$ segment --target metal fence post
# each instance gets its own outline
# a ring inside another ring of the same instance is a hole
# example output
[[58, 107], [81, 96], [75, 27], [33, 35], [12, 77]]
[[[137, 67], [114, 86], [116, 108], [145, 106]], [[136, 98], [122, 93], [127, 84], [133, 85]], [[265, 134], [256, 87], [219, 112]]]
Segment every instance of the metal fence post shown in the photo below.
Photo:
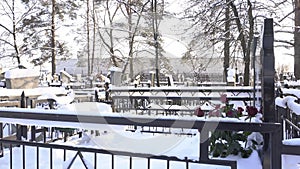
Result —
[[95, 93], [95, 102], [99, 102], [98, 90], [96, 88]]
[[[0, 139], [4, 138], [3, 137], [3, 123], [0, 123]], [[0, 143], [0, 158], [4, 156], [3, 147], [3, 143]]]
[[[27, 139], [27, 126], [21, 125], [20, 126], [17, 131], [18, 132], [19, 132], [19, 136], [18, 134], [16, 135], [20, 137], [17, 137], [17, 139], [21, 140], [21, 138], [22, 136]], [[27, 108], [27, 99], [25, 95], [24, 90], [21, 95], [20, 106], [22, 108]]]
[[208, 160], [209, 144], [209, 131], [207, 130], [202, 130], [200, 133], [200, 159], [198, 160], [202, 161], [206, 161]]

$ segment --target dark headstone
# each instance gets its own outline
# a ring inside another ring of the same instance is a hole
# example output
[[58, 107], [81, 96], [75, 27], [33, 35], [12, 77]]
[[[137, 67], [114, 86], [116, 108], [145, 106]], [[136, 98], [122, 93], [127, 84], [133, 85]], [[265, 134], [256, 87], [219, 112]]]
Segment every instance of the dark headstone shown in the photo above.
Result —
[[274, 46], [274, 40], [273, 23], [273, 19], [265, 19], [264, 27], [263, 42], [263, 48], [262, 69], [262, 105], [263, 109], [264, 121], [269, 122], [274, 122], [276, 121], [275, 116], [275, 87], [274, 83], [275, 71], [275, 67]]

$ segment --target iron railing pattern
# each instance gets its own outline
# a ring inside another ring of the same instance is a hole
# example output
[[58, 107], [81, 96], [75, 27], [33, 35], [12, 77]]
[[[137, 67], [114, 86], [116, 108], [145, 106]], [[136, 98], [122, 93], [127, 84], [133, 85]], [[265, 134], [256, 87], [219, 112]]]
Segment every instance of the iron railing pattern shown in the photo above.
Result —
[[[201, 140], [201, 138], [207, 138], [210, 130], [205, 128], [205, 126], [217, 126], [215, 130], [238, 131], [255, 131], [265, 133], [270, 140], [265, 145], [264, 160], [264, 169], [277, 169], [281, 168], [281, 133], [281, 125], [274, 123], [260, 123], [228, 122], [221, 122], [192, 119], [182, 119], [162, 118], [158, 119], [152, 118], [148, 118], [141, 116], [132, 117], [106, 116], [92, 116], [72, 114], [56, 114], [33, 111], [30, 109], [23, 109], [19, 111], [15, 109], [2, 109], [0, 112], [0, 121], [4, 118], [13, 120], [15, 119], [30, 120], [31, 124], [26, 125], [36, 125], [37, 121], [47, 121], [72, 123], [76, 124], [80, 123], [99, 124], [122, 125], [128, 125], [145, 126], [156, 127], [179, 128], [198, 129], [200, 131], [200, 151], [198, 163], [214, 164], [231, 166], [232, 168], [236, 168], [236, 163], [224, 160], [214, 160], [209, 158], [208, 148], [209, 144], [208, 140]], [[0, 142], [2, 143], [20, 144], [36, 146], [36, 143], [24, 142], [15, 142], [1, 139]], [[140, 154], [130, 153], [129, 156], [135, 157], [144, 156]], [[73, 148], [78, 152], [84, 152], [82, 148]], [[165, 157], [166, 161], [173, 159], [170, 157]], [[118, 152], [117, 155], [121, 155], [125, 152]], [[159, 157], [151, 155], [154, 159]], [[60, 147], [64, 149], [68, 149], [68, 147]], [[95, 151], [108, 151], [106, 150], [96, 150]], [[45, 145], [42, 142], [40, 146]], [[49, 146], [46, 143], [45, 146]]]

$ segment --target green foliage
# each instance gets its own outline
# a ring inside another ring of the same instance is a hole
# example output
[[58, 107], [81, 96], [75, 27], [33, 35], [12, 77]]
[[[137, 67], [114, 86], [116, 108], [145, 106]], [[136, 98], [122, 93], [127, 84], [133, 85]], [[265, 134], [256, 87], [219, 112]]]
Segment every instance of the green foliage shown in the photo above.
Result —
[[247, 146], [247, 141], [250, 134], [249, 132], [245, 132], [225, 131], [214, 131], [211, 137], [210, 138], [210, 150], [213, 157], [221, 157], [223, 158], [228, 156], [229, 155], [239, 155], [239, 154], [244, 158], [248, 158], [255, 149], [258, 144], [256, 141], [252, 140], [252, 146]]

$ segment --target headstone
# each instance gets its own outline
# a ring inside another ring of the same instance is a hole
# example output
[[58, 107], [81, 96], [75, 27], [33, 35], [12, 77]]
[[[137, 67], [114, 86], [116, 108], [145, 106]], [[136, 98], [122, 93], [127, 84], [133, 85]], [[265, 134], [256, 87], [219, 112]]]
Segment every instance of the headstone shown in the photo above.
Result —
[[121, 81], [122, 71], [120, 68], [116, 67], [112, 67], [109, 69], [110, 73], [110, 83], [115, 86], [119, 86], [121, 85]]
[[173, 76], [171, 75], [167, 75], [168, 85], [169, 86], [175, 86], [174, 83]]
[[235, 79], [236, 74], [234, 69], [230, 69], [230, 67], [227, 72], [227, 85], [230, 86], [235, 86], [235, 85], [236, 77]]
[[155, 85], [155, 72], [154, 71], [150, 71], [149, 73], [150, 75], [151, 85], [149, 86], [154, 87]]
[[76, 80], [79, 82], [83, 81], [82, 80], [81, 74], [76, 74]]
[[275, 116], [275, 87], [274, 83], [275, 75], [275, 65], [274, 48], [273, 50], [274, 42], [273, 21], [273, 19], [265, 19], [264, 28], [263, 40], [263, 44], [262, 73], [262, 105], [263, 109], [264, 119], [267, 122], [274, 122], [276, 121]]
[[60, 71], [60, 77], [62, 82], [65, 83], [69, 83], [75, 80], [74, 79], [72, 76], [73, 75], [71, 75], [67, 72], [65, 70], [61, 70], [63, 71]]
[[[273, 23], [273, 19], [264, 19], [263, 39], [263, 43], [262, 72], [262, 108], [263, 118], [265, 122], [276, 122], [275, 99], [275, 86], [274, 82], [275, 70], [275, 62], [274, 51], [274, 36]], [[281, 139], [282, 135], [281, 131], [277, 131], [273, 134], [271, 139], [269, 134], [264, 134], [263, 160], [263, 168], [280, 168], [281, 164], [281, 152], [278, 148], [272, 149], [272, 147], [280, 147], [282, 138]]]

